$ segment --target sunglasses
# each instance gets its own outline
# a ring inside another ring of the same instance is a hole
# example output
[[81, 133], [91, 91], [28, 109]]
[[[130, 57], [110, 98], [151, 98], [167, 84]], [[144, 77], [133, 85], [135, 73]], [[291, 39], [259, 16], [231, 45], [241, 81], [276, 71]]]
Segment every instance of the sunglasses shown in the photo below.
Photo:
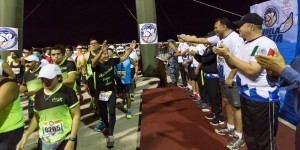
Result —
[[25, 63], [32, 63], [32, 61], [29, 61], [25, 60]]

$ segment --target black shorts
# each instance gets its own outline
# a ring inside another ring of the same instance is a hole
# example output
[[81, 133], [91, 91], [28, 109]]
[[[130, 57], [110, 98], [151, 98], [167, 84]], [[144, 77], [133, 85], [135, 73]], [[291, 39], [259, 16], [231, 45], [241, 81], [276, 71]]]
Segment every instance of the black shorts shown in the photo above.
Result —
[[20, 127], [22, 128], [15, 129], [15, 130], [3, 133], [0, 133], [0, 150], [12, 150], [16, 149], [16, 146], [21, 139], [24, 131], [24, 127]]
[[130, 93], [130, 84], [117, 84], [116, 88], [117, 86], [117, 93], [119, 94], [126, 93]]
[[188, 78], [191, 80], [197, 80], [198, 75], [197, 77], [195, 74], [195, 69], [197, 68], [192, 67], [188, 67]]

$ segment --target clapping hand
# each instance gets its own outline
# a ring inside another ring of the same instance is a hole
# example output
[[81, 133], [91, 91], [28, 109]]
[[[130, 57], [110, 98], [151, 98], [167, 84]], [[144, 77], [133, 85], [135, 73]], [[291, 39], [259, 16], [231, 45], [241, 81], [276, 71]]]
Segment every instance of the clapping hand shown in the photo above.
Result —
[[259, 65], [267, 70], [268, 75], [273, 76], [278, 76], [286, 66], [284, 59], [278, 50], [275, 50], [275, 55], [273, 56], [259, 55], [255, 55], [256, 60]]

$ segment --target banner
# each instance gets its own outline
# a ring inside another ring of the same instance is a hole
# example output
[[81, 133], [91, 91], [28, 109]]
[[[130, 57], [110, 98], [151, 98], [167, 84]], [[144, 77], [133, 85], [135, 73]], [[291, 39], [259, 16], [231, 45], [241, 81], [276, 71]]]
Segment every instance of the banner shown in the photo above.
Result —
[[0, 51], [17, 50], [18, 50], [18, 28], [2, 27], [0, 27]]
[[144, 24], [140, 24], [139, 26], [140, 36], [140, 40], [141, 44], [157, 44], [158, 41], [157, 28], [156, 24], [152, 23], [146, 23]]
[[[264, 20], [262, 28], [263, 34], [273, 40], [277, 45], [280, 52], [283, 56], [288, 65], [299, 53], [298, 30], [298, 4], [297, 0], [271, 0], [258, 4], [254, 5], [250, 7], [250, 12], [255, 13], [261, 16]], [[292, 93], [287, 92], [283, 87], [280, 92], [280, 110], [279, 116], [285, 120], [295, 125], [297, 124], [298, 118], [295, 112], [294, 103], [294, 99]]]

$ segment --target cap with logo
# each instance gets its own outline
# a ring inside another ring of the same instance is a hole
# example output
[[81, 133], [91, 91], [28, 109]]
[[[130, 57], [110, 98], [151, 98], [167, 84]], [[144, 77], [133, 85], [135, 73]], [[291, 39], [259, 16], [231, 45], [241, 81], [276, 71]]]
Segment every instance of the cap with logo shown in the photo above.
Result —
[[118, 53], [125, 52], [125, 51], [124, 47], [120, 46], [119, 45], [116, 49], [117, 54]]
[[39, 78], [43, 78], [52, 79], [56, 77], [57, 75], [61, 75], [61, 73], [62, 75], [61, 70], [57, 65], [53, 64], [48, 64], [44, 66], [43, 66], [40, 71], [38, 77]]
[[27, 61], [36, 61], [36, 62], [40, 61], [38, 57], [34, 54], [30, 55], [24, 59]]
[[245, 23], [249, 23], [257, 25], [260, 25], [260, 27], [263, 23], [263, 18], [258, 15], [259, 14], [254, 13], [251, 13], [247, 14], [240, 19], [242, 20], [235, 21], [232, 23], [237, 25], [239, 26], [243, 25]]

